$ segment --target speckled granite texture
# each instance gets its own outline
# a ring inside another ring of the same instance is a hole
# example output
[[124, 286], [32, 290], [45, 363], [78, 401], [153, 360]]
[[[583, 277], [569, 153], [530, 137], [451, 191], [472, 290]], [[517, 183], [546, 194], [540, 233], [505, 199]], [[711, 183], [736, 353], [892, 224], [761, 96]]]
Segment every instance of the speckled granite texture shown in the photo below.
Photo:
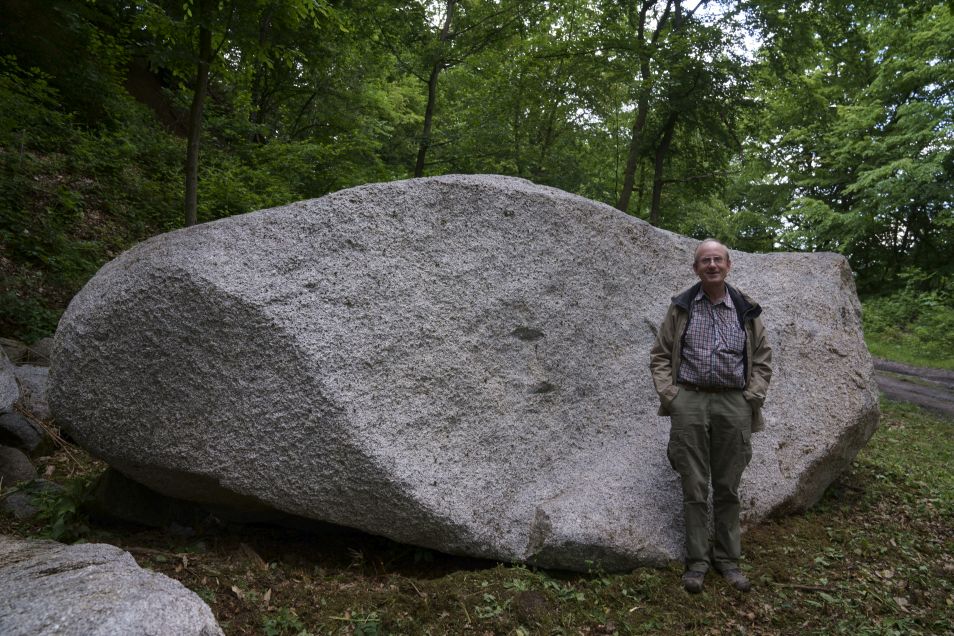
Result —
[[[447, 176], [357, 187], [314, 200], [222, 220], [152, 238], [106, 265], [74, 299], [56, 332], [49, 396], [56, 420], [80, 443], [129, 476], [169, 496], [234, 505], [269, 506], [444, 551], [574, 569], [623, 569], [682, 556], [681, 495], [665, 453], [669, 421], [656, 415], [658, 403], [648, 372], [648, 351], [671, 296], [696, 281], [690, 265], [696, 241], [654, 228], [608, 206], [519, 179], [496, 176]], [[762, 303], [776, 371], [765, 407], [766, 431], [754, 436], [754, 459], [742, 481], [746, 523], [812, 504], [867, 440], [877, 425], [878, 409], [872, 363], [861, 336], [858, 301], [847, 262], [837, 254], [734, 254], [730, 281]]]

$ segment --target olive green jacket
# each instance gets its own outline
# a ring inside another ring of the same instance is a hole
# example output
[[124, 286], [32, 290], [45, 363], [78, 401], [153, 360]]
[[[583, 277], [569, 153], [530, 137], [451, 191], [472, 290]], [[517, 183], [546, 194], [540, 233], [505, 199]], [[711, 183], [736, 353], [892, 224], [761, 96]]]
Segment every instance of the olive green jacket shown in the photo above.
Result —
[[[650, 369], [661, 404], [658, 414], [669, 416], [669, 407], [679, 390], [675, 383], [681, 359], [681, 348], [684, 335], [688, 325], [690, 305], [701, 287], [701, 282], [674, 297], [656, 335], [656, 340], [650, 354]], [[730, 295], [746, 335], [744, 358], [746, 383], [742, 394], [752, 407], [753, 415], [752, 432], [764, 430], [764, 421], [761, 411], [771, 377], [771, 350], [767, 342], [765, 329], [760, 319], [761, 307], [745, 295], [727, 284], [727, 290]]]

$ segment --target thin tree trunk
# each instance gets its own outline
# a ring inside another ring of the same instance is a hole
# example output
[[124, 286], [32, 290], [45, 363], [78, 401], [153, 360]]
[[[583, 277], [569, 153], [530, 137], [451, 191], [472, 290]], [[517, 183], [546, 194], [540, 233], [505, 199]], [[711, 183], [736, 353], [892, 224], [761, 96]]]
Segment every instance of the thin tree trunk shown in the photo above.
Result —
[[516, 170], [518, 176], [525, 177], [524, 172], [522, 155], [521, 138], [520, 140], [521, 131], [522, 99], [521, 101], [522, 91], [518, 90], [516, 101], [513, 111], [513, 157]]
[[638, 184], [636, 188], [637, 196], [634, 215], [639, 216], [643, 208], [645, 197], [645, 192], [646, 170], [645, 162], [641, 162], [639, 168], [639, 175]]
[[419, 145], [417, 158], [415, 166], [414, 177], [423, 177], [424, 171], [426, 153], [430, 144], [430, 137], [436, 101], [438, 77], [441, 70], [441, 63], [437, 61], [432, 68], [428, 82], [428, 98], [425, 111], [424, 121], [422, 135]]
[[[445, 64], [443, 49], [440, 56], [432, 65], [428, 81], [428, 97], [425, 112], [422, 135], [419, 145], [418, 153], [414, 173], [414, 177], [422, 177], [424, 173], [425, 160], [427, 151], [430, 144], [430, 137], [437, 96], [437, 87], [439, 75]], [[456, 5], [456, 0], [447, 0], [447, 6], [445, 19], [440, 36], [441, 50], [449, 38], [450, 30]]]
[[674, 0], [668, 0], [662, 14], [659, 18], [649, 42], [647, 44], [645, 36], [646, 16], [654, 0], [643, 0], [637, 20], [637, 38], [640, 60], [640, 92], [624, 176], [623, 186], [616, 208], [626, 213], [632, 195], [643, 132], [648, 114], [651, 83], [650, 59], [660, 35], [669, 22]]
[[199, 51], [195, 87], [188, 120], [187, 151], [185, 170], [185, 197], [184, 206], [186, 227], [197, 224], [197, 178], [199, 158], [199, 149], [204, 105], [212, 56], [212, 34], [207, 22], [207, 1], [200, 0], [197, 4], [197, 14], [199, 18]]
[[[256, 62], [254, 68], [251, 89], [251, 103], [253, 107], [249, 116], [250, 122], [256, 130], [250, 133], [250, 141], [258, 143], [264, 142], [265, 138], [257, 127], [265, 121], [267, 112], [269, 108], [268, 73], [267, 64]], [[269, 7], [261, 17], [259, 23], [258, 52], [263, 55], [272, 29], [272, 17], [275, 7]]]
[[659, 216], [661, 196], [663, 185], [663, 178], [664, 164], [673, 138], [676, 121], [678, 117], [677, 113], [673, 112], [669, 116], [666, 121], [660, 142], [655, 152], [653, 188], [651, 206], [649, 221], [651, 225], [657, 225], [659, 220]]
[[624, 182], [616, 208], [626, 213], [629, 206], [635, 180], [635, 174], [639, 159], [639, 151], [642, 138], [642, 134], [648, 114], [648, 100], [642, 95], [637, 104], [637, 112], [632, 131], [627, 161], [624, 173]]

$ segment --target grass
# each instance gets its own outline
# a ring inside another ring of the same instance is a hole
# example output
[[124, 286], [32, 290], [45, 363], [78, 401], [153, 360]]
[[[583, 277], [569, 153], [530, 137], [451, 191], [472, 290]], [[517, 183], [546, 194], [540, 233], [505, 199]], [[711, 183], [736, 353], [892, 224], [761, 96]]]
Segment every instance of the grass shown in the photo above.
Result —
[[[141, 564], [180, 580], [210, 604], [226, 634], [512, 634], [853, 634], [885, 635], [954, 634], [954, 422], [937, 418], [912, 407], [885, 401], [881, 428], [847, 471], [829, 489], [819, 505], [802, 515], [771, 520], [745, 533], [743, 566], [756, 586], [748, 596], [731, 590], [716, 576], [708, 577], [704, 594], [689, 597], [679, 586], [680, 565], [610, 575], [597, 571], [582, 575], [448, 556], [357, 533], [306, 535], [273, 528], [238, 528], [190, 537], [175, 537], [159, 531], [91, 524], [85, 540], [110, 542], [129, 550]], [[0, 520], [0, 531], [27, 536], [49, 532], [40, 522], [20, 524], [6, 518]], [[68, 475], [67, 461], [51, 457], [53, 480]]]
[[922, 346], [906, 342], [900, 342], [895, 339], [882, 339], [879, 334], [866, 334], [865, 339], [866, 345], [873, 356], [918, 367], [925, 367], [950, 370], [954, 370], [954, 357], [947, 352], [940, 350], [926, 353]]

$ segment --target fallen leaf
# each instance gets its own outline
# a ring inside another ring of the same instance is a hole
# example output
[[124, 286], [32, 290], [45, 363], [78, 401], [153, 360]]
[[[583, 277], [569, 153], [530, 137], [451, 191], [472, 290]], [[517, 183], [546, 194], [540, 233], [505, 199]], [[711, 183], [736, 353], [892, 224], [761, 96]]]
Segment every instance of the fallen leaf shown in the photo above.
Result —
[[236, 586], [232, 585], [231, 590], [236, 596], [239, 600], [244, 600], [245, 598], [245, 594], [241, 589]]
[[267, 608], [269, 607], [272, 594], [272, 590], [270, 587], [265, 593], [263, 596], [263, 600], [266, 607]]

